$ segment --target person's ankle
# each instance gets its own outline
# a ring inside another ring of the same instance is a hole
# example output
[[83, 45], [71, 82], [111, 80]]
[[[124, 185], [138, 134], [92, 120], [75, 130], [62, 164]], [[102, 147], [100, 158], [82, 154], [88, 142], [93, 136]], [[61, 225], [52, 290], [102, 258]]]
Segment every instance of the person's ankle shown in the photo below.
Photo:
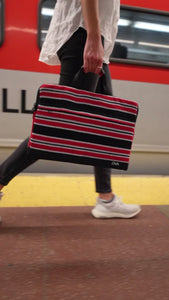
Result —
[[0, 193], [1, 191], [2, 190], [4, 186], [1, 184], [0, 185]]
[[114, 195], [111, 191], [110, 193], [99, 193], [98, 197], [101, 199], [105, 200], [106, 201], [111, 201], [109, 200], [113, 199]]

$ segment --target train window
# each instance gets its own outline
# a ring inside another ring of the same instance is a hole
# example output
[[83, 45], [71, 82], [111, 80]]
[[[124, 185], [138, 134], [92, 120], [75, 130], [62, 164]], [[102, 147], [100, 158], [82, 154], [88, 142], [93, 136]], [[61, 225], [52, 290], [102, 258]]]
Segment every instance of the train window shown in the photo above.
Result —
[[[122, 5], [120, 11], [120, 19], [118, 25], [118, 32], [115, 45], [112, 53], [109, 60], [124, 63], [143, 64], [169, 67], [169, 47], [168, 43], [169, 25], [169, 14], [153, 10], [144, 9], [140, 9], [132, 7]], [[57, 0], [40, 0], [39, 13], [38, 43], [40, 48], [41, 48], [47, 32], [53, 13], [54, 8]]]
[[38, 37], [38, 44], [40, 48], [41, 48], [45, 38], [46, 34], [48, 30], [49, 26], [53, 13], [55, 5], [57, 1], [58, 0], [42, 0], [40, 1], [39, 12], [39, 17], [38, 22], [39, 20]]
[[111, 55], [110, 60], [129, 63], [136, 63], [152, 65], [167, 66], [169, 67], [169, 45], [168, 41], [169, 31], [169, 14], [164, 13], [157, 11], [144, 10], [140, 10], [128, 7], [121, 6], [120, 17], [118, 28], [118, 32], [114, 49]]
[[3, 42], [4, 30], [4, 4], [3, 0], [0, 0], [0, 46], [1, 46]]

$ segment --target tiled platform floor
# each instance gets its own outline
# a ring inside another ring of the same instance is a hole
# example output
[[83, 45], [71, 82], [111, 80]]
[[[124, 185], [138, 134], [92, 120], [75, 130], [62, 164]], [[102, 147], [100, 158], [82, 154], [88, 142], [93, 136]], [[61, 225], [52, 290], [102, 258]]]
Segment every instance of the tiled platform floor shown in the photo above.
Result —
[[90, 206], [72, 207], [53, 207], [11, 208], [5, 207], [1, 208], [1, 214], [3, 221], [0, 227], [0, 300], [80, 300], [84, 299], [105, 300], [169, 300], [169, 211], [168, 206], [143, 206], [140, 215], [130, 220], [115, 219], [111, 220], [96, 220], [90, 214]]

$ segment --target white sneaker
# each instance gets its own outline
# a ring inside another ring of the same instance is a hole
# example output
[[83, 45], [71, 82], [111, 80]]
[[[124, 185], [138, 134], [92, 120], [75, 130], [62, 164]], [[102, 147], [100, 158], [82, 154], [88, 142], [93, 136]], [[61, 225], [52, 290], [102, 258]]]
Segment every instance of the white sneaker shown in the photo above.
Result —
[[[3, 195], [2, 191], [1, 193], [0, 191], [0, 201]], [[0, 223], [2, 220], [0, 215], [0, 217]]]
[[103, 199], [97, 198], [97, 202], [95, 206], [92, 210], [91, 212], [94, 217], [97, 218], [131, 218], [135, 216], [141, 211], [141, 207], [138, 205], [128, 204], [124, 204], [120, 199], [120, 197], [117, 197], [115, 194], [113, 199], [110, 203], [106, 203], [101, 200]]

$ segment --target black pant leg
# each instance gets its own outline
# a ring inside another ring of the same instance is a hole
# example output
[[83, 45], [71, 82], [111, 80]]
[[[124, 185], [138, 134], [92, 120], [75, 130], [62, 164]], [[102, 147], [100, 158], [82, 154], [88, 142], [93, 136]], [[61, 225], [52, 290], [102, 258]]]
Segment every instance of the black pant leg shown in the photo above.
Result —
[[[61, 62], [61, 68], [60, 79], [59, 84], [64, 85], [69, 85], [74, 86], [78, 88], [92, 90], [94, 92], [93, 87], [95, 84], [95, 80], [97, 81], [97, 85], [96, 92], [106, 94], [112, 95], [112, 91], [111, 78], [108, 65], [104, 64], [103, 68], [104, 70], [104, 76], [100, 77], [98, 82], [98, 76], [88, 74], [84, 76], [82, 75], [84, 78], [80, 77], [80, 81], [75, 84], [74, 80], [77, 73], [83, 65], [83, 54], [86, 38], [86, 33], [84, 29], [80, 28], [80, 29], [76, 31], [72, 37], [65, 44], [58, 52], [59, 57]], [[96, 188], [96, 192], [101, 193], [108, 193], [112, 191], [111, 186], [111, 169], [109, 168], [98, 167], [94, 167], [95, 181]], [[93, 84], [90, 83], [92, 79]]]
[[0, 165], [0, 184], [5, 185], [7, 185], [11, 179], [12, 179], [18, 174], [26, 168], [37, 160], [37, 157], [30, 155], [28, 147], [28, 143], [29, 139], [28, 137], [27, 139], [25, 139], [9, 157]]

